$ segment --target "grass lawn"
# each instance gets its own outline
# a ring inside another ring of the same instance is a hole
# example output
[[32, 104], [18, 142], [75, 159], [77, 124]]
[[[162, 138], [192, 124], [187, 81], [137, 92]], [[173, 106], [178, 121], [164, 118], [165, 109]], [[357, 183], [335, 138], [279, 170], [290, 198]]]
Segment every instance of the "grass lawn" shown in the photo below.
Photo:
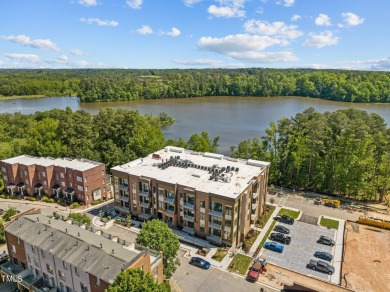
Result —
[[340, 222], [335, 220], [329, 219], [322, 217], [320, 223], [321, 226], [326, 227], [332, 229], [338, 229], [339, 223]]
[[286, 215], [294, 219], [298, 218], [299, 214], [299, 212], [297, 211], [295, 211], [287, 209], [282, 208], [279, 212], [278, 215]]
[[216, 253], [212, 256], [212, 259], [216, 260], [220, 262], [222, 261], [222, 260], [226, 255], [229, 249], [227, 248], [218, 248]]
[[1, 96], [0, 94], [0, 101], [16, 99], [24, 99], [41, 98], [46, 96], [43, 95], [31, 95], [15, 96]]
[[270, 227], [262, 240], [259, 246], [259, 248], [262, 248], [264, 244], [268, 239], [269, 236], [275, 225], [277, 221], [275, 220], [274, 219]]
[[228, 269], [231, 271], [236, 272], [236, 271], [243, 275], [245, 275], [248, 268], [252, 261], [252, 258], [241, 254], [237, 254], [232, 261]]

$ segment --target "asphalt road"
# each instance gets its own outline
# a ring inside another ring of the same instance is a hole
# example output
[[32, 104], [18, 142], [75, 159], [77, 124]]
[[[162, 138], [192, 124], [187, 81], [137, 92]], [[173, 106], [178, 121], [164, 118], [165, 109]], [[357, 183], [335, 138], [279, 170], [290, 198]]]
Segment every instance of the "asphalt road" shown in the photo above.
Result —
[[204, 270], [189, 264], [189, 259], [184, 257], [183, 256], [184, 252], [180, 250], [180, 256], [179, 256], [181, 265], [177, 269], [173, 276], [175, 282], [183, 292], [235, 292], [239, 291], [252, 292], [259, 292], [261, 287], [267, 292], [278, 291], [264, 286], [259, 283], [253, 283], [246, 281], [243, 277], [217, 269], [212, 267], [208, 270]]

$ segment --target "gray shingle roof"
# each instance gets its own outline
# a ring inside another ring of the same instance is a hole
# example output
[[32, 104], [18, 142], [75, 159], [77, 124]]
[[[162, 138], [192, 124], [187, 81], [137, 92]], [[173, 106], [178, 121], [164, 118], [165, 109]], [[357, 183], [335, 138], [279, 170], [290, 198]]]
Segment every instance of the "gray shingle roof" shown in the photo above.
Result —
[[127, 267], [127, 264], [137, 257], [138, 253], [129, 250], [117, 243], [87, 230], [85, 230], [75, 225], [72, 225], [60, 220], [51, 219], [42, 215], [27, 215], [19, 218], [6, 227], [6, 231], [18, 237], [24, 241], [30, 244], [53, 254], [58, 258], [79, 269], [89, 273], [109, 283], [113, 281], [123, 268]]

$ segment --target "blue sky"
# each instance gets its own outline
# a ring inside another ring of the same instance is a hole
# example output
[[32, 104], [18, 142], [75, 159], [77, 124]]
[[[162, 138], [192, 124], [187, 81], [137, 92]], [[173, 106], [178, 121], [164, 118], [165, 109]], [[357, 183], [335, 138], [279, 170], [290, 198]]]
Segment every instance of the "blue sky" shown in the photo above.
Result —
[[390, 40], [389, 36], [390, 18], [390, 1], [386, 0], [2, 0], [0, 4], [0, 68], [201, 68], [216, 67], [231, 68], [254, 67], [293, 68], [305, 67], [312, 68], [339, 68], [369, 70], [390, 70]]

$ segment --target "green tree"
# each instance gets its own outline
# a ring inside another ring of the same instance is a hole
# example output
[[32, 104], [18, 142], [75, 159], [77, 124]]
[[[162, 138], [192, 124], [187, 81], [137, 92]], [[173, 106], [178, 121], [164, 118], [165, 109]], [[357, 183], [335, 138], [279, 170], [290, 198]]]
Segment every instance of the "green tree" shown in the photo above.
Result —
[[180, 262], [178, 256], [178, 252], [180, 245], [177, 235], [174, 234], [167, 224], [156, 219], [154, 219], [143, 224], [141, 231], [136, 238], [136, 242], [151, 249], [158, 251], [163, 253], [163, 262], [164, 274], [168, 279], [172, 276]]
[[6, 222], [10, 221], [11, 217], [17, 214], [19, 212], [15, 209], [17, 208], [12, 207], [7, 209], [6, 209], [2, 215], [2, 219]]
[[89, 214], [72, 213], [72, 211], [69, 215], [69, 218], [75, 221], [80, 223], [81, 224], [91, 225], [91, 218], [87, 215]]
[[169, 284], [166, 283], [160, 284], [154, 281], [153, 277], [149, 274], [144, 273], [144, 271], [140, 269], [128, 269], [121, 273], [118, 274], [114, 282], [109, 287], [106, 291], [109, 292], [167, 292], [171, 291]]

